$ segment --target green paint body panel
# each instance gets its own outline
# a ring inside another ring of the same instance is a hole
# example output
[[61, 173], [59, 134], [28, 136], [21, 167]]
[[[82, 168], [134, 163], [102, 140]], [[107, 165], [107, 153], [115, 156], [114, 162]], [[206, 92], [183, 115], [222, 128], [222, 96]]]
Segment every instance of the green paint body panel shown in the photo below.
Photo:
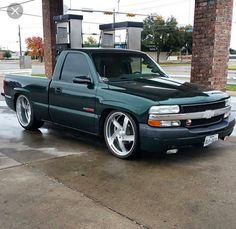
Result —
[[[96, 69], [91, 56], [94, 53], [111, 53], [118, 52], [139, 54], [140, 52], [126, 50], [106, 49], [81, 49], [64, 51], [59, 55], [52, 80], [44, 79], [41, 77], [33, 77], [14, 75], [6, 75], [4, 82], [4, 89], [6, 102], [10, 108], [15, 109], [14, 104], [14, 100], [18, 94], [25, 94], [32, 101], [35, 112], [37, 118], [66, 126], [97, 135], [101, 134], [101, 115], [111, 110], [118, 110], [127, 112], [133, 116], [139, 126], [140, 145], [142, 149], [152, 151], [161, 148], [160, 142], [164, 148], [170, 148], [174, 146], [173, 139], [180, 139], [184, 133], [184, 139], [189, 138], [185, 136], [187, 133], [193, 140], [193, 133], [189, 133], [186, 128], [185, 133], [183, 129], [173, 128], [169, 128], [161, 129], [147, 126], [148, 116], [148, 111], [152, 105], [169, 105], [200, 104], [224, 100], [229, 97], [227, 94], [219, 91], [213, 91], [188, 83], [182, 83], [174, 81], [170, 78], [166, 77], [161, 77], [149, 80], [145, 79], [140, 79], [129, 81], [105, 83], [99, 80]], [[68, 53], [79, 53], [85, 57], [90, 70], [92, 80], [92, 84], [79, 84], [67, 83], [60, 80], [61, 71], [66, 57]], [[226, 128], [227, 136], [233, 131], [234, 121], [230, 119], [221, 130]], [[202, 141], [203, 137], [209, 134], [209, 131], [203, 131], [198, 141]], [[169, 142], [167, 133], [173, 133]], [[61, 88], [61, 93], [56, 93], [57, 88]], [[192, 143], [189, 139], [185, 142]]]

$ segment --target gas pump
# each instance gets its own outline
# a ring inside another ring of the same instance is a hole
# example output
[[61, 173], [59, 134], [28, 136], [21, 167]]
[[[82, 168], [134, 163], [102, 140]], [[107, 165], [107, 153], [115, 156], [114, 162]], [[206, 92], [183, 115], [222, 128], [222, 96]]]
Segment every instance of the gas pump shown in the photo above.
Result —
[[99, 28], [101, 31], [101, 35], [100, 39], [101, 47], [106, 48], [114, 48], [115, 46], [115, 31], [118, 30], [125, 30], [126, 32], [126, 36], [125, 47], [123, 48], [137, 50], [141, 50], [141, 32], [143, 29], [143, 23], [141, 22], [134, 22], [128, 21], [126, 22], [120, 22], [116, 23], [104, 24], [100, 25]]
[[82, 24], [83, 16], [81, 15], [77, 15], [68, 14], [64, 15], [54, 16], [53, 19], [56, 24], [56, 56], [58, 56], [59, 55], [61, 51], [72, 48], [76, 49], [82, 47], [82, 42], [83, 44], [82, 37]]

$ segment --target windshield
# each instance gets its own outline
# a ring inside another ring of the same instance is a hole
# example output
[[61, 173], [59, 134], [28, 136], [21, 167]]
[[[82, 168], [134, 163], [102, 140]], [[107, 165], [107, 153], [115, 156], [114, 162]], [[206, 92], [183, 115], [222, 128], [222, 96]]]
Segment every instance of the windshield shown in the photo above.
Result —
[[93, 53], [92, 56], [97, 71], [101, 80], [106, 81], [114, 81], [127, 80], [131, 80], [139, 78], [146, 78], [165, 77], [167, 76], [165, 72], [150, 58], [147, 55], [139, 53]]

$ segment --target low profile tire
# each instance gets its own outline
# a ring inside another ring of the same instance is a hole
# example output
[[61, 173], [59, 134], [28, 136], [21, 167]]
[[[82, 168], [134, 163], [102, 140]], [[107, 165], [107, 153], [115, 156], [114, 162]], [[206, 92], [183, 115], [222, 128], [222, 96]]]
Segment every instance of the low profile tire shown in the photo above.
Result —
[[137, 125], [133, 118], [128, 114], [124, 112], [116, 111], [112, 111], [114, 112], [109, 113], [105, 121], [104, 126], [104, 136], [106, 144], [108, 148], [112, 154], [119, 158], [125, 159], [134, 157], [136, 154], [137, 149], [138, 145], [138, 134]]
[[26, 95], [20, 95], [17, 97], [16, 104], [16, 112], [17, 118], [19, 122], [22, 127], [28, 130], [34, 130], [40, 128], [44, 123], [43, 121], [37, 120], [35, 118], [33, 109], [32, 104]]

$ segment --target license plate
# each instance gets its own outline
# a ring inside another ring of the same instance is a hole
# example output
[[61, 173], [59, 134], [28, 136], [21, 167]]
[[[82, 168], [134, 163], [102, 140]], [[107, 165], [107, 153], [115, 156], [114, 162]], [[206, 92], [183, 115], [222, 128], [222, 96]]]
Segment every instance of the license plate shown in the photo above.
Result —
[[206, 136], [205, 139], [204, 143], [204, 147], [209, 145], [216, 141], [218, 141], [219, 137], [218, 139], [218, 134], [216, 134], [214, 135]]

